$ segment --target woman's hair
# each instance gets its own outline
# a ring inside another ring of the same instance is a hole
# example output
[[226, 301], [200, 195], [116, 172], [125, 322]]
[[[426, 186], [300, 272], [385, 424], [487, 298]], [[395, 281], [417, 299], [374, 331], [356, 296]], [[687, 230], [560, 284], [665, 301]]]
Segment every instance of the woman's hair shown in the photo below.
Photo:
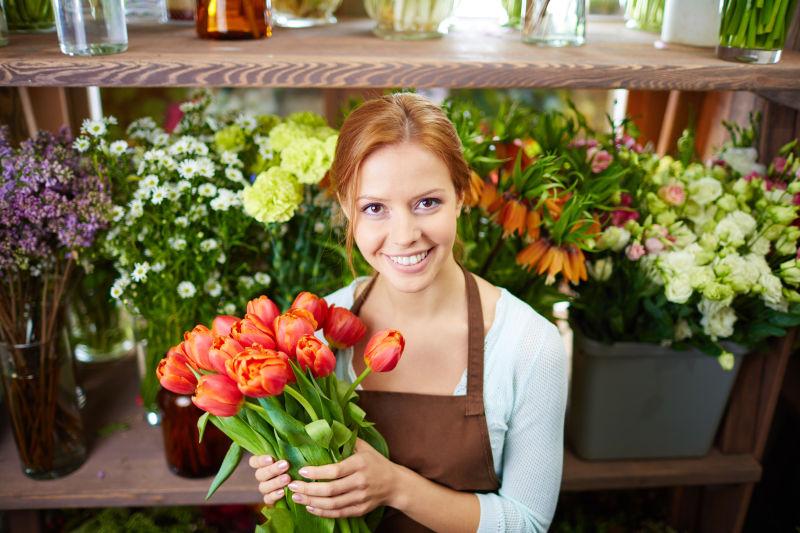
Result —
[[427, 148], [447, 166], [457, 195], [460, 199], [469, 186], [469, 168], [463, 156], [462, 146], [454, 126], [440, 108], [424, 97], [411, 93], [396, 93], [364, 102], [347, 117], [340, 130], [330, 174], [331, 185], [339, 200], [347, 211], [348, 216], [346, 243], [348, 262], [352, 271], [353, 226], [356, 213], [356, 200], [358, 188], [358, 173], [362, 162], [381, 147], [408, 142], [412, 142]]

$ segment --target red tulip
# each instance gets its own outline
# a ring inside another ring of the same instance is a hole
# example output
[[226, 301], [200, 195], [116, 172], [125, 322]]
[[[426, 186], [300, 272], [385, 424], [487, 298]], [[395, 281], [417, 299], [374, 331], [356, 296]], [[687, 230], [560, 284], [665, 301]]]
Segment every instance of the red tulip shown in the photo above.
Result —
[[275, 318], [280, 314], [280, 310], [276, 304], [266, 296], [263, 295], [255, 299], [249, 301], [246, 307], [247, 314], [253, 315], [259, 318], [262, 323], [269, 326], [273, 324]]
[[195, 367], [207, 370], [214, 370], [208, 357], [208, 353], [212, 343], [213, 336], [210, 330], [204, 325], [197, 325], [192, 331], [184, 333], [183, 350]]
[[275, 339], [274, 334], [270, 328], [254, 315], [247, 314], [246, 317], [232, 326], [230, 335], [244, 347], [246, 347], [257, 344], [265, 348], [271, 349], [275, 349]]
[[305, 335], [297, 342], [296, 353], [297, 362], [304, 371], [308, 368], [311, 368], [313, 375], [317, 377], [324, 377], [330, 374], [334, 369], [336, 364], [336, 360], [332, 351], [314, 335]]
[[244, 402], [244, 396], [238, 388], [236, 383], [227, 376], [220, 374], [210, 374], [201, 376], [198, 382], [195, 394], [192, 398], [193, 403], [201, 409], [213, 415], [222, 417], [233, 416], [238, 413]]
[[239, 354], [227, 362], [228, 373], [235, 381], [240, 391], [247, 396], [258, 397], [276, 396], [282, 393], [292, 373], [286, 354], [277, 351], [256, 346], [246, 348]]
[[317, 324], [312, 314], [308, 311], [304, 309], [290, 309], [289, 311], [275, 318], [274, 327], [276, 343], [279, 350], [294, 357], [296, 349], [297, 343], [303, 335], [313, 335], [316, 329]]
[[215, 371], [221, 374], [226, 374], [226, 362], [240, 353], [245, 348], [235, 339], [228, 336], [222, 336], [214, 338], [211, 348], [209, 350], [209, 359]]
[[231, 327], [240, 320], [239, 318], [231, 315], [218, 315], [213, 321], [211, 331], [214, 337], [229, 335]]
[[304, 309], [308, 311], [313, 315], [318, 327], [322, 327], [324, 325], [328, 315], [328, 305], [326, 301], [312, 293], [306, 291], [299, 293], [290, 307], [290, 309]]
[[158, 380], [163, 387], [177, 394], [190, 394], [194, 393], [197, 383], [197, 379], [189, 366], [190, 362], [189, 359], [183, 351], [182, 345], [180, 345], [170, 348], [166, 357], [159, 362], [156, 372]]
[[365, 363], [372, 371], [379, 372], [385, 372], [393, 370], [396, 366], [404, 349], [405, 342], [401, 333], [395, 330], [387, 329], [375, 333], [369, 341], [365, 349], [364, 356]]
[[366, 333], [366, 327], [360, 319], [346, 308], [331, 305], [329, 309], [328, 319], [324, 326], [324, 335], [330, 346], [335, 349], [340, 349], [355, 345]]

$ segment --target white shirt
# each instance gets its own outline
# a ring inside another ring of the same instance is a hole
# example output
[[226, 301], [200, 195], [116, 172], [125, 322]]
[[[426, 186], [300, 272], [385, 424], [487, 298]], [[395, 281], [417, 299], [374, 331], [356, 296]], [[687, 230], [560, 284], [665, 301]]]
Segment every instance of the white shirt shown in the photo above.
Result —
[[[480, 504], [479, 533], [544, 532], [550, 525], [559, 495], [562, 471], [564, 417], [567, 398], [566, 354], [559, 332], [554, 325], [505, 289], [500, 288], [501, 294], [496, 306], [494, 320], [485, 338], [484, 353], [484, 405], [495, 470], [501, 485], [497, 493], [477, 494]], [[352, 307], [356, 285], [368, 278], [363, 277], [325, 297], [327, 303], [348, 308]], [[351, 383], [357, 377], [352, 365], [353, 349], [349, 348], [337, 353], [336, 376]], [[466, 395], [466, 369], [453, 395]]]

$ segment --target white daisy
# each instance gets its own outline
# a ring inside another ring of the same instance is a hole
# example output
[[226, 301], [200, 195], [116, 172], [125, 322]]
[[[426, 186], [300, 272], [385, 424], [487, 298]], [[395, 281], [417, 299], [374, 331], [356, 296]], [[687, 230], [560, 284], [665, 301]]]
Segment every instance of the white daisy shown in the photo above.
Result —
[[143, 215], [143, 202], [138, 199], [134, 199], [129, 202], [128, 207], [129, 207], [128, 216], [132, 219], [137, 219]]
[[222, 286], [217, 280], [213, 279], [209, 279], [204, 285], [204, 289], [206, 293], [213, 297], [217, 297], [221, 294], [222, 290]]
[[130, 275], [133, 280], [137, 282], [140, 282], [145, 280], [147, 276], [150, 266], [148, 262], [143, 262], [141, 263], [135, 263], [134, 268]]
[[221, 160], [225, 165], [229, 165], [238, 166], [242, 164], [238, 157], [237, 153], [232, 151], [226, 151], [221, 154]]
[[268, 286], [269, 285], [271, 281], [271, 277], [266, 273], [262, 272], [257, 272], [254, 276], [255, 281], [260, 285], [264, 286]]
[[239, 276], [238, 281], [241, 285], [247, 289], [248, 289], [252, 288], [255, 283], [255, 282], [253, 278], [249, 276]]
[[168, 196], [169, 192], [165, 187], [156, 187], [152, 192], [151, 201], [154, 205], [158, 205]]
[[149, 189], [153, 189], [158, 186], [159, 180], [157, 176], [153, 174], [151, 174], [144, 177], [140, 182], [140, 187]]
[[186, 180], [180, 180], [176, 185], [176, 187], [179, 193], [183, 193], [183, 192], [192, 188], [192, 183]]
[[244, 184], [248, 184], [243, 175], [242, 171], [236, 168], [230, 167], [225, 168], [225, 175], [227, 179], [235, 182]]
[[115, 299], [119, 300], [123, 293], [123, 289], [118, 285], [115, 283], [111, 286], [110, 292], [110, 296]]
[[217, 258], [217, 263], [221, 264], [225, 264], [227, 258], [224, 252], [221, 252], [219, 256]]
[[198, 171], [198, 165], [196, 160], [188, 159], [183, 161], [178, 164], [178, 171], [182, 178], [190, 180], [197, 175]]
[[236, 312], [236, 308], [235, 304], [231, 303], [228, 303], [223, 306], [223, 310], [225, 314], [232, 315]]
[[215, 170], [213, 162], [209, 158], [205, 157], [200, 157], [202, 158], [197, 159], [197, 175], [202, 176], [207, 178], [211, 178], [214, 176]]
[[162, 131], [154, 133], [151, 137], [151, 141], [153, 145], [160, 146], [164, 146], [168, 143], [169, 139], [169, 135]]
[[181, 251], [185, 249], [187, 245], [186, 240], [182, 238], [178, 237], [171, 237], [167, 240], [170, 247], [177, 251]]
[[240, 114], [235, 121], [236, 125], [237, 125], [247, 132], [253, 131], [257, 125], [257, 121], [252, 115], [246, 114]]
[[165, 267], [166, 266], [164, 262], [158, 262], [154, 263], [151, 267], [151, 271], [157, 273], [159, 273], [163, 271]]
[[127, 142], [123, 140], [119, 140], [111, 143], [109, 147], [109, 153], [118, 156], [123, 154], [127, 151], [128, 146]]
[[194, 284], [189, 281], [182, 281], [177, 288], [177, 292], [179, 296], [183, 299], [187, 299], [193, 297], [196, 293], [196, 289]]
[[90, 141], [84, 137], [80, 137], [73, 142], [73, 148], [79, 152], [82, 153], [90, 148]]
[[179, 216], [174, 219], [174, 222], [177, 226], [182, 227], [188, 227], [189, 223], [188, 217], [184, 216]]
[[116, 205], [112, 207], [112, 220], [115, 222], [119, 222], [123, 217], [125, 213], [125, 209], [120, 206]]
[[200, 246], [201, 251], [206, 252], [217, 249], [218, 247], [218, 242], [214, 239], [204, 239], [206, 240], [201, 241]]
[[107, 130], [106, 125], [102, 120], [95, 121], [89, 119], [85, 119], [82, 124], [82, 132], [87, 133], [95, 137], [101, 136], [105, 134]]
[[112, 125], [116, 125], [118, 122], [115, 116], [106, 116], [108, 117], [104, 117], [104, 122], [105, 120], [106, 124]]
[[197, 191], [200, 196], [207, 197], [214, 197], [217, 193], [217, 187], [210, 183], [204, 183], [199, 186]]

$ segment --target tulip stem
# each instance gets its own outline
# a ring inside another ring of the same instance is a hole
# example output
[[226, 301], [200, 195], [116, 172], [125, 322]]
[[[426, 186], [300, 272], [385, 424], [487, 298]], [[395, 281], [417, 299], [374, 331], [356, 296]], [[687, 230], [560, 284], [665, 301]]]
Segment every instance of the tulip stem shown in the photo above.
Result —
[[300, 403], [309, 415], [312, 421], [316, 421], [319, 419], [313, 408], [310, 404], [299, 392], [294, 389], [289, 385], [285, 385], [284, 392], [288, 393], [290, 396]]
[[354, 391], [359, 384], [371, 373], [371, 369], [368, 367], [364, 369], [364, 370], [350, 386], [346, 392], [342, 401], [345, 406], [350, 396]]

